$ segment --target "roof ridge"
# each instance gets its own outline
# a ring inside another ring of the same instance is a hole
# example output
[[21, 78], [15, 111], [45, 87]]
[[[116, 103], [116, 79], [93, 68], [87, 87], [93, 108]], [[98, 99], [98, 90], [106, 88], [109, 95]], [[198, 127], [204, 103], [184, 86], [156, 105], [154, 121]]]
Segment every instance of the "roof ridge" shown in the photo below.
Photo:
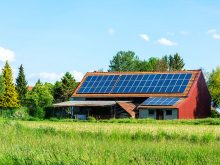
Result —
[[159, 73], [157, 74], [164, 73], [179, 73], [183, 72], [181, 73], [194, 72], [201, 72], [201, 69], [197, 70], [187, 70], [171, 71], [126, 71], [122, 72], [124, 71], [120, 72], [122, 71], [108, 72], [102, 72], [96, 71], [92, 72], [88, 72], [85, 74], [138, 74], [142, 73], [140, 74], [153, 73]]

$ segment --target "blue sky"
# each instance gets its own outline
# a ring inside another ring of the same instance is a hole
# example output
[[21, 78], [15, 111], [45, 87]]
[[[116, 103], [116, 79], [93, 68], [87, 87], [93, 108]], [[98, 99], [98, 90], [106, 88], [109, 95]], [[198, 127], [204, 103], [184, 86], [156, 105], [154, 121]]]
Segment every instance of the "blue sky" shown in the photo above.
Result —
[[56, 0], [9, 0], [5, 1], [0, 1], [0, 67], [3, 67], [5, 59], [8, 59], [16, 75], [20, 64], [24, 65], [27, 77], [30, 84], [34, 84], [39, 77], [44, 81], [53, 82], [61, 77], [64, 72], [69, 71], [73, 73], [78, 81], [88, 71], [93, 71], [102, 68], [107, 71], [109, 62], [116, 53], [120, 50], [132, 50], [142, 59], [147, 59], [153, 56], [160, 57], [166, 54], [173, 54], [177, 52], [184, 58], [186, 64], [185, 69], [196, 69], [203, 68], [209, 71], [220, 65], [220, 1], [214, 0], [207, 1], [205, 0], [166, 1], [162, 0], [149, 1], [143, 0], [136, 1], [132, 0], [113, 0], [109, 1], [93, 0], [94, 1], [86, 0]]

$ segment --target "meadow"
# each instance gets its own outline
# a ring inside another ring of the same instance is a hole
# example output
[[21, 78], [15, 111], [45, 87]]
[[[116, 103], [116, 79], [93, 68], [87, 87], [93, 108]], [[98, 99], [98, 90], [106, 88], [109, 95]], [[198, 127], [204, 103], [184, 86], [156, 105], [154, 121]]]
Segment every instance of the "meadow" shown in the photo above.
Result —
[[161, 121], [145, 120], [141, 121], [137, 120], [116, 120], [87, 122], [65, 121], [21, 121], [0, 119], [0, 164], [121, 164], [209, 164], [220, 164], [220, 127], [218, 124], [219, 119], [211, 120], [211, 119], [187, 121]]

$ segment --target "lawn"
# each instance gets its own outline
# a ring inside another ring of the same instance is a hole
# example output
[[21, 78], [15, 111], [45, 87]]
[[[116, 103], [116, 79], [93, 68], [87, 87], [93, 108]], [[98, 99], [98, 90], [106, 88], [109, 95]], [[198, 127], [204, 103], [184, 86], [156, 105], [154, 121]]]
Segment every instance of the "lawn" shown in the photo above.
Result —
[[189, 124], [178, 122], [165, 121], [161, 122], [153, 121], [154, 122], [137, 123], [81, 122], [40, 121], [23, 121], [4, 120], [0, 120], [0, 147], [0, 164], [121, 164], [208, 164], [220, 164], [220, 125], [194, 124]]

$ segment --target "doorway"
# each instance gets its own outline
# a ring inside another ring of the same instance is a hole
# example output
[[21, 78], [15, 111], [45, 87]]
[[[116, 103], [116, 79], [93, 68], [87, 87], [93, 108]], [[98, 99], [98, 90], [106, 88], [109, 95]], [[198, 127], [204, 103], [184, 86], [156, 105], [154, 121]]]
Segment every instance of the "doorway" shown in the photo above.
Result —
[[156, 119], [159, 120], [163, 120], [164, 118], [164, 114], [163, 110], [157, 110], [156, 113]]

